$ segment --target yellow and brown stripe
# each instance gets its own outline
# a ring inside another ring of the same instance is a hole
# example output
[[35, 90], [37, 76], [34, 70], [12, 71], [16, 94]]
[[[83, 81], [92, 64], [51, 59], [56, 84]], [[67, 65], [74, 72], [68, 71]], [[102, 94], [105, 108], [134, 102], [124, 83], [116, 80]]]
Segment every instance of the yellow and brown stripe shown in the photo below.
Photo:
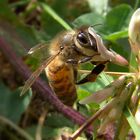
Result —
[[72, 106], [77, 97], [76, 88], [74, 81], [74, 75], [72, 65], [71, 68], [68, 64], [64, 63], [62, 63], [58, 62], [57, 65], [55, 61], [53, 62], [51, 62], [46, 69], [46, 73], [49, 81], [50, 86], [51, 86], [55, 93], [62, 102], [67, 105]]

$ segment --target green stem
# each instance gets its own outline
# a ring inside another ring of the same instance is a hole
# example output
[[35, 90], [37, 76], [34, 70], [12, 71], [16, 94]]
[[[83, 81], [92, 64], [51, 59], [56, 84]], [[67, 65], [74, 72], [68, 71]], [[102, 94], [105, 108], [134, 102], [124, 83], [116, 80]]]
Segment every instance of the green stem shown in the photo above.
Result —
[[60, 16], [49, 6], [45, 3], [40, 3], [45, 12], [46, 12], [51, 16], [61, 25], [66, 29], [68, 30], [72, 30], [72, 29]]
[[135, 10], [139, 7], [139, 3], [140, 1], [138, 0], [136, 0], [134, 7], [134, 11]]
[[129, 108], [127, 106], [126, 109], [124, 113], [124, 114], [126, 118], [134, 133], [136, 137], [136, 139], [140, 138], [140, 133], [139, 132], [140, 128], [137, 124], [134, 117], [131, 112]]

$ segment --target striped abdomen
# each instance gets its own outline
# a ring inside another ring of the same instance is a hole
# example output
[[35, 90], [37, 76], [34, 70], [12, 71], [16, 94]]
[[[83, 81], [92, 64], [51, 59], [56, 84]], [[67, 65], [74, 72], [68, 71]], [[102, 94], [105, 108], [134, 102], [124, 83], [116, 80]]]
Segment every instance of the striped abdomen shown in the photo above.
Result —
[[45, 70], [47, 75], [47, 77], [49, 81], [49, 83], [55, 93], [62, 102], [67, 105], [72, 106], [77, 97], [76, 88], [74, 80], [74, 75], [72, 66], [70, 66], [66, 63], [63, 62], [56, 57], [47, 67]]

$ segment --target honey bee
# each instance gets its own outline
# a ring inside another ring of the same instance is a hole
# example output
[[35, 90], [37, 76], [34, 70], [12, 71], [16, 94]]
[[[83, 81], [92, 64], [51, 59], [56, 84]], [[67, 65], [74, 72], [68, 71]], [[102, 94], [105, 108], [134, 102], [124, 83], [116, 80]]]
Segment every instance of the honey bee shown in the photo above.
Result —
[[[49, 83], [49, 84], [54, 92], [58, 97], [65, 105], [72, 106], [74, 103], [77, 97], [76, 88], [76, 84], [82, 84], [88, 82], [94, 82], [100, 72], [102, 72], [105, 67], [106, 63], [111, 62], [121, 65], [126, 65], [128, 64], [127, 60], [126, 60], [118, 54], [106, 48], [101, 38], [91, 26], [88, 27], [82, 27], [78, 29], [67, 31], [63, 33], [54, 39], [50, 45], [50, 55], [49, 59], [46, 59], [41, 65], [30, 77], [26, 82], [21, 93], [22, 94], [24, 94], [30, 87], [43, 70], [45, 70]], [[87, 63], [85, 62], [90, 62], [95, 65], [94, 69], [84, 78], [81, 80], [77, 82], [77, 78], [78, 66], [82, 63]], [[39, 49], [35, 47], [30, 50], [29, 53], [32, 53]]]

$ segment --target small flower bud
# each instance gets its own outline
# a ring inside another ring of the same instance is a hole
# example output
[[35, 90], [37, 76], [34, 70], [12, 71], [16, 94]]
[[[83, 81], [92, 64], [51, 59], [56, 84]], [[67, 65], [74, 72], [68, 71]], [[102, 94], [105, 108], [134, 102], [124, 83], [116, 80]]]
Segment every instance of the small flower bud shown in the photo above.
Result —
[[140, 8], [136, 10], [132, 16], [129, 24], [128, 35], [129, 33], [129, 39], [131, 47], [132, 50], [135, 55], [138, 55], [139, 54], [140, 46]]

